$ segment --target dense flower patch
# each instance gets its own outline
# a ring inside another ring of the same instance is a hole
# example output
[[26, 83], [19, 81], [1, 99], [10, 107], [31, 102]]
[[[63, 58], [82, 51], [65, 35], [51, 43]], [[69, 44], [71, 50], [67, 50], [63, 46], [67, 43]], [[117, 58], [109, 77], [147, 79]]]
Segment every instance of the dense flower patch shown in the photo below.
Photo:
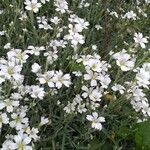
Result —
[[[106, 149], [126, 149], [136, 147], [139, 143], [134, 138], [129, 142], [127, 136], [134, 135], [134, 127], [139, 123], [149, 121], [150, 113], [149, 91], [150, 83], [150, 61], [149, 32], [148, 28], [149, 20], [148, 16], [150, 0], [136, 0], [132, 2], [129, 0], [118, 2], [98, 0], [89, 1], [87, 0], [22, 0], [14, 1], [2, 0], [0, 7], [0, 77], [0, 146], [1, 150], [11, 150], [54, 149], [68, 150], [73, 149], [91, 149], [96, 145], [95, 150], [99, 148]], [[124, 128], [126, 130], [124, 135]]]

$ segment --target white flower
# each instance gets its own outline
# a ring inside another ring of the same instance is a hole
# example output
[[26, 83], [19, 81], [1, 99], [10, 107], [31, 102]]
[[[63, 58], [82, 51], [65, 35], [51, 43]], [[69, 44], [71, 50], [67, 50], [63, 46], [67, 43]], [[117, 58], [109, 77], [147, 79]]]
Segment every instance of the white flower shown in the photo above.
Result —
[[44, 46], [39, 47], [29, 46], [28, 45], [28, 50], [25, 51], [30, 54], [34, 54], [35, 56], [39, 56], [40, 54], [40, 52], [45, 50]]
[[48, 123], [49, 123], [49, 119], [44, 117], [41, 117], [40, 127], [41, 126], [42, 126]]
[[84, 104], [80, 104], [80, 102], [77, 108], [77, 111], [81, 114], [84, 112], [88, 111], [87, 110], [85, 106], [85, 102]]
[[109, 84], [111, 83], [111, 80], [108, 74], [100, 74], [99, 79], [102, 86], [102, 88], [103, 88], [107, 89]]
[[95, 27], [98, 31], [99, 30], [103, 28], [99, 25], [95, 25]]
[[97, 46], [96, 45], [92, 45], [92, 49], [95, 50], [97, 50]]
[[32, 150], [32, 147], [27, 144], [30, 144], [31, 140], [30, 136], [29, 138], [27, 134], [20, 133], [20, 134], [14, 136], [15, 145], [15, 149], [20, 150]]
[[97, 72], [101, 72], [102, 70], [102, 66], [103, 64], [97, 59], [88, 59], [90, 60], [84, 63], [84, 64], [88, 66], [89, 68], [90, 66], [90, 69]]
[[33, 127], [32, 129], [28, 128], [27, 128], [26, 132], [32, 140], [33, 138], [35, 142], [38, 138], [39, 138], [37, 134], [39, 133], [38, 129]]
[[37, 86], [39, 85], [35, 86], [37, 85], [33, 85], [30, 87], [30, 91], [29, 94], [30, 94], [32, 98], [36, 98], [43, 99], [43, 98], [45, 94], [44, 88], [42, 87]]
[[98, 130], [101, 130], [102, 128], [102, 124], [100, 123], [105, 122], [105, 118], [103, 117], [98, 117], [98, 113], [97, 112], [93, 112], [92, 115], [88, 115], [87, 114], [86, 119], [92, 122], [92, 128], [94, 128]]
[[146, 88], [150, 88], [147, 86], [150, 85], [150, 73], [146, 71], [142, 68], [137, 72], [136, 76], [137, 82], [139, 86], [142, 86]]
[[31, 0], [27, 0], [23, 3], [26, 5], [25, 9], [30, 10], [31, 10], [35, 13], [37, 13], [38, 12], [40, 7], [42, 6], [41, 3], [38, 3], [37, 0], [33, 0], [29, 1]]
[[17, 65], [13, 62], [8, 62], [7, 65], [0, 65], [0, 70], [1, 68], [0, 75], [2, 75], [6, 78], [5, 79], [11, 80], [9, 79], [14, 78], [16, 80], [20, 80], [22, 77], [20, 73], [22, 69], [22, 66], [18, 65]]
[[73, 113], [75, 110], [75, 104], [73, 103], [68, 102], [67, 106], [65, 108], [64, 106], [64, 111], [69, 114], [69, 113]]
[[123, 16], [126, 18], [136, 20], [137, 15], [132, 11], [128, 12]]
[[48, 21], [45, 16], [41, 16], [43, 17], [37, 17], [37, 22], [40, 23], [44, 23], [48, 22]]
[[92, 72], [94, 71], [88, 70], [87, 69], [87, 73], [89, 73], [84, 75], [84, 80], [91, 80], [90, 85], [93, 86], [97, 86], [97, 80], [99, 80], [99, 74], [97, 73]]
[[53, 19], [52, 17], [50, 21], [56, 25], [59, 23], [60, 20], [56, 15]]
[[41, 84], [43, 84], [47, 83], [49, 87], [55, 87], [53, 78], [54, 74], [54, 71], [48, 71], [43, 74], [39, 75], [38, 79]]
[[100, 99], [102, 96], [101, 91], [96, 89], [95, 88], [89, 96], [90, 99], [96, 102], [97, 101], [101, 101], [101, 99]]
[[82, 90], [84, 91], [82, 94], [83, 97], [85, 98], [89, 97], [92, 101], [101, 101], [101, 99], [100, 99], [102, 96], [101, 91], [97, 89], [89, 88], [85, 87], [87, 86], [82, 86]]
[[26, 12], [21, 11], [20, 13], [21, 17], [18, 18], [22, 21], [27, 19], [28, 18]]
[[28, 123], [28, 118], [24, 116], [26, 116], [26, 113], [24, 112], [18, 113], [20, 112], [11, 114], [11, 116], [13, 120], [9, 123], [12, 128], [16, 128], [16, 130], [18, 130], [22, 129], [23, 125]]
[[142, 113], [145, 115], [146, 115], [150, 116], [150, 108], [148, 103], [144, 101], [142, 101], [141, 105], [142, 109]]
[[123, 49], [122, 51], [117, 53], [113, 54], [113, 58], [116, 59], [116, 62], [119, 67], [120, 65], [121, 70], [124, 71], [128, 71], [133, 69], [135, 63], [135, 59], [131, 58], [131, 56], [125, 52], [127, 51]]
[[139, 68], [136, 70], [137, 74], [136, 75], [137, 83], [139, 86], [143, 86], [143, 87], [148, 89], [150, 84], [150, 63], [144, 63], [142, 66], [142, 68]]
[[9, 61], [15, 62], [17, 64], [23, 65], [21, 64], [26, 63], [26, 59], [27, 60], [29, 56], [27, 55], [25, 51], [23, 53], [21, 49], [11, 49], [11, 51], [7, 52], [7, 56]]
[[64, 0], [55, 0], [55, 2], [54, 3], [57, 8], [56, 7], [56, 11], [60, 11], [61, 13], [65, 13], [68, 9], [68, 3]]
[[34, 63], [32, 66], [32, 72], [36, 73], [40, 71], [39, 70], [41, 69], [41, 67], [38, 63]]
[[72, 73], [76, 76], [78, 77], [82, 76], [82, 72], [78, 71], [73, 71]]
[[67, 74], [63, 75], [63, 73], [60, 69], [58, 72], [57, 70], [55, 74], [54, 75], [53, 80], [57, 88], [60, 89], [61, 88], [63, 84], [67, 87], [69, 87], [71, 85], [70, 74]]
[[53, 62], [57, 60], [58, 57], [56, 49], [55, 51], [49, 51], [44, 53], [44, 57], [45, 55], [47, 59], [47, 63], [49, 64], [53, 64]]
[[2, 128], [2, 124], [8, 124], [9, 122], [9, 118], [8, 118], [6, 113], [1, 113], [0, 111], [0, 130]]
[[146, 37], [145, 36], [144, 38], [142, 33], [135, 33], [134, 35], [134, 39], [135, 43], [140, 44], [141, 47], [143, 48], [147, 47], [145, 45], [145, 43], [148, 43], [148, 41]]
[[14, 142], [10, 140], [6, 139], [8, 140], [6, 140], [3, 142], [1, 150], [15, 150], [16, 148], [16, 146]]
[[49, 28], [51, 31], [52, 28], [47, 22], [43, 22], [45, 23], [39, 24], [39, 28], [42, 29], [48, 30]]
[[0, 16], [4, 11], [5, 10], [0, 10]]
[[78, 32], [82, 32], [83, 29], [88, 29], [89, 23], [90, 22], [86, 22], [84, 19], [80, 18], [75, 18], [74, 20], [75, 24], [76, 22], [75, 27], [78, 31]]
[[71, 44], [74, 44], [72, 45], [77, 46], [77, 44], [80, 44], [78, 43], [83, 44], [85, 43], [84, 38], [84, 36], [78, 33], [74, 33], [74, 34], [69, 36], [69, 39], [71, 39]]
[[7, 43], [4, 47], [4, 49], [10, 49], [11, 47], [11, 43]]
[[111, 17], [112, 16], [115, 16], [117, 19], [119, 17], [117, 12], [111, 11], [113, 12], [110, 12]]
[[132, 89], [133, 96], [136, 97], [141, 97], [139, 98], [144, 97], [145, 97], [145, 92], [144, 94], [143, 90], [136, 86]]
[[46, 29], [44, 30], [52, 29], [52, 28], [48, 23], [48, 21], [45, 16], [41, 16], [43, 17], [37, 17], [37, 19], [38, 25], [40, 29]]
[[51, 40], [49, 44], [49, 46], [53, 48], [55, 52], [57, 49], [57, 47], [61, 46], [60, 45], [60, 44], [58, 40]]
[[93, 88], [89, 88], [85, 86], [82, 86], [82, 90], [84, 91], [82, 94], [83, 97], [86, 98], [92, 94]]
[[80, 104], [83, 100], [80, 95], [77, 94], [73, 100], [73, 103], [76, 104]]
[[125, 88], [119, 84], [115, 84], [112, 88], [113, 91], [119, 91], [121, 95], [122, 93], [123, 95]]
[[96, 107], [97, 109], [100, 105], [100, 103], [97, 103], [93, 101], [90, 102], [90, 107], [92, 110], [96, 110]]
[[5, 101], [0, 101], [0, 110], [6, 107], [7, 112], [10, 112], [8, 113], [13, 112], [14, 107], [20, 106], [19, 105], [19, 101], [7, 99], [3, 100]]
[[143, 66], [142, 66], [145, 71], [149, 73], [150, 76], [150, 63], [144, 63]]
[[4, 31], [0, 31], [0, 36], [1, 36], [5, 35], [6, 31], [2, 30]]

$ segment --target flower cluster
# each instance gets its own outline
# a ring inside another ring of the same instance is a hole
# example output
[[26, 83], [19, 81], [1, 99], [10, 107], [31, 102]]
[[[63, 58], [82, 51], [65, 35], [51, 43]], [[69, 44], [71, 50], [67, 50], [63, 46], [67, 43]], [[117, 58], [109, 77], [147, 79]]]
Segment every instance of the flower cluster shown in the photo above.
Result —
[[[94, 132], [100, 132], [106, 124], [111, 124], [111, 120], [127, 105], [122, 106], [121, 101], [126, 102], [130, 111], [135, 113], [129, 117], [136, 122], [148, 120], [150, 116], [149, 89], [150, 85], [149, 38], [147, 32], [149, 31], [141, 25], [144, 19], [146, 24], [148, 14], [146, 10], [150, 1], [146, 0], [144, 4], [137, 0], [134, 9], [124, 9], [123, 5], [115, 10], [111, 7], [108, 7], [104, 17], [99, 12], [99, 7], [103, 8], [102, 1], [96, 3], [84, 0], [75, 1], [63, 0], [25, 0], [22, 2], [17, 1], [10, 2], [8, 8], [0, 11], [0, 17], [4, 15], [13, 15], [7, 20], [7, 16], [1, 17], [4, 22], [6, 19], [6, 25], [1, 25], [0, 34], [0, 46], [1, 50], [0, 55], [0, 125], [1, 141], [0, 150], [23, 150], [42, 149], [38, 144], [45, 140], [49, 141], [51, 139], [46, 135], [53, 133], [52, 138], [52, 146], [59, 149], [59, 142], [55, 142], [55, 138], [64, 130], [61, 148], [64, 149], [66, 137], [65, 136], [71, 133], [71, 137], [79, 133], [71, 125], [73, 118], [81, 120], [76, 125], [81, 123], [85, 125], [86, 134], [90, 135]], [[89, 132], [89, 124], [93, 132]], [[117, 108], [117, 112], [114, 116], [113, 113]], [[97, 15], [91, 17], [92, 13]], [[112, 31], [116, 31], [115, 36]]]
[[150, 81], [150, 63], [144, 63], [142, 67], [141, 68], [137, 68], [136, 71], [135, 81], [133, 82], [128, 83], [127, 81], [127, 85], [129, 86], [126, 86], [130, 89], [127, 90], [128, 95], [127, 97], [128, 99], [131, 98], [131, 103], [133, 107], [137, 112], [141, 111], [145, 117], [150, 116], [150, 108], [148, 100], [145, 93], [144, 94], [144, 89], [149, 89]]

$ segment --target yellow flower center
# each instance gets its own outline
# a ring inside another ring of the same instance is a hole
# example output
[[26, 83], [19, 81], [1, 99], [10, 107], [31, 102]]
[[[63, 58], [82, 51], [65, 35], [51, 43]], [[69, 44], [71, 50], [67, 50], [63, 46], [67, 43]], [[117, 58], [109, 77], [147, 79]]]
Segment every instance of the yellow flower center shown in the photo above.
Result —
[[18, 148], [18, 150], [24, 150], [24, 145], [25, 147], [24, 143], [20, 142], [22, 143], [19, 143]]
[[33, 10], [37, 7], [36, 6], [35, 4], [31, 4], [32, 11]]
[[119, 62], [121, 66], [125, 66], [125, 63], [127, 63], [123, 60], [122, 60]]
[[14, 73], [12, 68], [8, 68], [8, 74], [11, 75]]
[[21, 119], [18, 115], [15, 120], [16, 120], [17, 123], [21, 121]]

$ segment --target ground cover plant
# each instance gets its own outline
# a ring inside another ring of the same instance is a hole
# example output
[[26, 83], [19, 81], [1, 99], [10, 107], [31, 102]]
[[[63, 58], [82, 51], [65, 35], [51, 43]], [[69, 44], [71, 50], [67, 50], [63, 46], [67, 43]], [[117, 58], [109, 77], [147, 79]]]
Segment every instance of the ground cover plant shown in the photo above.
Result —
[[150, 23], [150, 0], [0, 0], [0, 149], [5, 150], [107, 150], [150, 150], [150, 108], [149, 104], [150, 92], [149, 88], [150, 82], [150, 49], [149, 45]]

